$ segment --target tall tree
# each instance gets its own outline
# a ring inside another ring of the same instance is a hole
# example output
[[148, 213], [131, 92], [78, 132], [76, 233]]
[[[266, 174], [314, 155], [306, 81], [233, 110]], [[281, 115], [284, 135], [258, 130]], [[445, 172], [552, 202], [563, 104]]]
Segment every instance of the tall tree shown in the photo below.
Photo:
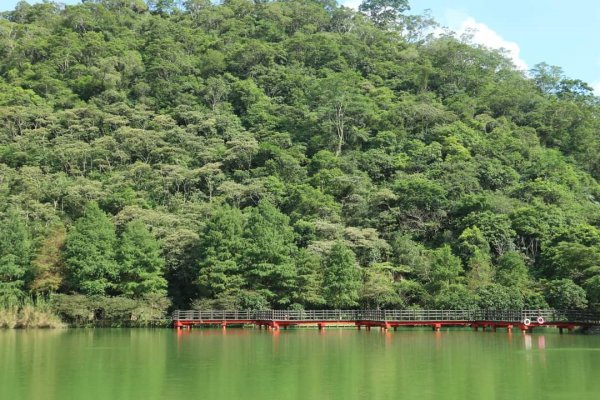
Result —
[[571, 280], [568, 279], [552, 280], [547, 284], [546, 291], [546, 298], [550, 306], [557, 309], [567, 310], [572, 309], [582, 309], [586, 307], [588, 303], [585, 290], [576, 284]]
[[186, 309], [190, 307], [190, 303], [195, 299], [199, 297], [198, 292], [199, 263], [200, 255], [200, 238], [197, 232], [187, 229], [177, 229], [167, 235], [163, 240], [163, 255], [165, 259], [165, 277], [168, 282], [168, 295], [172, 300], [174, 307], [181, 309]]
[[360, 278], [360, 271], [354, 253], [347, 247], [343, 243], [338, 241], [333, 246], [329, 252], [324, 256], [323, 261], [324, 278], [323, 285], [323, 294], [329, 306], [335, 308], [346, 308], [356, 306], [359, 298]]
[[31, 283], [30, 288], [33, 293], [41, 293], [45, 294], [57, 292], [63, 284], [64, 278], [64, 263], [62, 258], [66, 237], [66, 231], [64, 225], [60, 224], [53, 228], [42, 242], [36, 255], [32, 262], [34, 279]]
[[166, 294], [167, 283], [163, 275], [165, 263], [161, 255], [161, 250], [158, 243], [142, 221], [136, 220], [127, 224], [120, 240], [118, 252], [118, 259], [120, 272], [120, 283], [119, 288], [121, 292], [127, 296], [137, 298], [149, 294]]
[[378, 25], [384, 27], [396, 22], [402, 13], [410, 9], [408, 0], [364, 0], [359, 6], [359, 11], [360, 11], [366, 14]]
[[373, 105], [365, 94], [361, 85], [361, 76], [351, 71], [332, 72], [322, 79], [315, 81], [315, 94], [317, 113], [324, 129], [330, 131], [334, 136], [336, 156], [340, 156], [344, 145], [352, 139], [357, 139], [363, 134], [368, 123], [369, 114], [373, 111]]
[[297, 253], [297, 249], [294, 243], [295, 235], [289, 224], [289, 218], [281, 213], [276, 207], [266, 200], [262, 200], [257, 207], [250, 209], [244, 233], [246, 243], [243, 254], [243, 260], [247, 282], [250, 288], [264, 293], [265, 297], [275, 305], [280, 306], [288, 306], [292, 300], [291, 295], [294, 289], [296, 277], [296, 271], [294, 263], [294, 259]]
[[505, 286], [510, 287], [522, 288], [526, 287], [530, 279], [528, 269], [522, 256], [517, 251], [509, 251], [511, 252], [504, 253], [498, 260], [495, 279], [499, 283]]
[[84, 294], [93, 295], [99, 295], [114, 293], [119, 276], [119, 270], [116, 260], [116, 244], [117, 240], [114, 225], [111, 220], [98, 206], [96, 202], [90, 202], [85, 208], [83, 216], [78, 219], [67, 235], [64, 252], [66, 265], [69, 276], [69, 285], [71, 290], [78, 291]]
[[388, 307], [392, 308], [405, 306], [397, 292], [395, 287], [391, 271], [386, 270], [382, 265], [375, 265], [364, 271], [364, 281], [362, 286], [360, 295], [361, 299], [361, 304], [366, 308], [373, 308], [378, 309], [382, 307]]
[[294, 303], [308, 309], [325, 306], [326, 302], [322, 295], [323, 275], [320, 265], [320, 259], [317, 254], [301, 248], [295, 258], [296, 268], [296, 277]]
[[23, 298], [24, 294], [24, 281], [30, 265], [30, 240], [26, 225], [24, 220], [17, 209], [11, 208], [4, 216], [0, 217], [0, 302], [11, 304], [15, 304]]
[[201, 233], [199, 246], [200, 250], [199, 271], [198, 281], [201, 295], [210, 298], [215, 298], [225, 293], [237, 293], [245, 283], [242, 267], [240, 261], [245, 245], [243, 237], [244, 217], [239, 209], [223, 205], [215, 210], [206, 223]]
[[422, 275], [422, 279], [429, 283], [434, 288], [446, 287], [453, 283], [456, 283], [459, 277], [463, 273], [463, 268], [460, 259], [452, 253], [450, 246], [446, 245], [440, 248], [430, 251], [428, 255], [430, 261], [429, 268], [425, 275]]

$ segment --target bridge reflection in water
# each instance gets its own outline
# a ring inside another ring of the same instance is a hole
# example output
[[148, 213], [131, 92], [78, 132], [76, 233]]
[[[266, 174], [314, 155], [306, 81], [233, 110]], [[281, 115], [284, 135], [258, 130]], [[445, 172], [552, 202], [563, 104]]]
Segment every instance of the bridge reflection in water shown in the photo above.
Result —
[[253, 325], [267, 329], [277, 330], [291, 326], [316, 326], [320, 329], [330, 326], [355, 326], [359, 329], [364, 328], [369, 330], [375, 326], [385, 331], [403, 326], [411, 327], [430, 326], [435, 332], [446, 326], [472, 327], [472, 330], [506, 328], [510, 333], [514, 327], [524, 332], [530, 332], [536, 327], [557, 327], [562, 334], [564, 328], [570, 332], [578, 327], [586, 329], [600, 325], [600, 313], [580, 310], [263, 310], [259, 311], [245, 310], [229, 311], [225, 310], [175, 310], [172, 315], [173, 327], [177, 329], [189, 328], [198, 325], [219, 325], [224, 329], [229, 325]]

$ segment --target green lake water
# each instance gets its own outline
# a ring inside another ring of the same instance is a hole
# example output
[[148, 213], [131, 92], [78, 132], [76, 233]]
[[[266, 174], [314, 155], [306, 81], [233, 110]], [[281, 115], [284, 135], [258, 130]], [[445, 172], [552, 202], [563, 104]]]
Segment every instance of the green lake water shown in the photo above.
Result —
[[574, 334], [560, 335], [552, 329], [526, 336], [520, 333], [492, 332], [409, 330], [385, 333], [330, 328], [322, 332], [310, 329], [287, 330], [276, 333], [254, 329], [229, 329], [225, 332], [219, 329], [200, 329], [178, 333], [172, 330], [116, 329], [33, 331], [0, 331], [0, 399], [4, 400], [179, 399], [241, 399], [245, 400], [272, 399], [483, 399], [600, 399], [600, 337]]

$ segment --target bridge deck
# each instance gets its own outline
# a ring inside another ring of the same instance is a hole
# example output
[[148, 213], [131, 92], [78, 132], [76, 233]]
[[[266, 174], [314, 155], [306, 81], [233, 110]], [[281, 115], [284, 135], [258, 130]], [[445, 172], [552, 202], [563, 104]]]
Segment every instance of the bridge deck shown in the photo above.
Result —
[[600, 313], [575, 310], [264, 310], [260, 311], [242, 310], [233, 311], [213, 310], [200, 311], [196, 310], [177, 310], [172, 314], [173, 326], [178, 329], [198, 325], [221, 325], [224, 329], [227, 325], [238, 324], [250, 324], [274, 329], [295, 325], [317, 325], [320, 329], [328, 325], [350, 325], [368, 328], [379, 327], [385, 330], [402, 326], [430, 326], [437, 331], [443, 326], [470, 326], [474, 329], [490, 327], [494, 330], [498, 327], [510, 329], [517, 327], [524, 331], [541, 326], [552, 326], [571, 331], [576, 327], [588, 327], [600, 325]]

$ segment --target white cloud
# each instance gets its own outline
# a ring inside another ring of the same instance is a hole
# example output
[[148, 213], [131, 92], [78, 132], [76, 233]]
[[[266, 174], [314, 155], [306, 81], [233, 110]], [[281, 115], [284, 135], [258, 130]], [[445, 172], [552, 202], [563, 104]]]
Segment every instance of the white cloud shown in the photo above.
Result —
[[594, 90], [594, 92], [596, 96], [600, 96], [600, 81], [591, 84], [591, 86]]
[[470, 37], [470, 42], [481, 45], [491, 49], [504, 49], [507, 55], [512, 61], [518, 69], [525, 71], [529, 68], [526, 63], [520, 56], [520, 46], [515, 42], [509, 41], [505, 39], [499, 34], [484, 23], [480, 22], [469, 16], [463, 19], [451, 28], [458, 37]]
[[[520, 48], [517, 43], [505, 39], [499, 34], [484, 23], [478, 21], [463, 12], [456, 10], [449, 9], [445, 11], [445, 15], [441, 18], [442, 22], [448, 24], [450, 31], [440, 28], [433, 28], [432, 33], [436, 36], [446, 33], [452, 33], [459, 38], [466, 36], [470, 36], [470, 43], [482, 45], [491, 49], [504, 49], [507, 55], [512, 61], [516, 67], [523, 71], [527, 71], [528, 67], [525, 61], [520, 57]], [[341, 0], [341, 3], [350, 8], [357, 9], [362, 0]]]

